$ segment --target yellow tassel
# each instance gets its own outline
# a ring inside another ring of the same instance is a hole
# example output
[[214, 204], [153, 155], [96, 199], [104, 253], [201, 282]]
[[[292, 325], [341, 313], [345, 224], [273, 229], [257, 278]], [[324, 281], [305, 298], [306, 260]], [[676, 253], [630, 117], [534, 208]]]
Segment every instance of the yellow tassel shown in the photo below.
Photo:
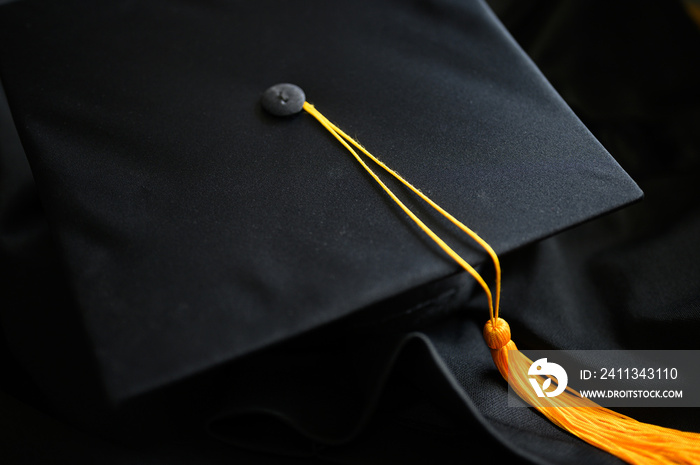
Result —
[[[497, 256], [489, 244], [375, 157], [357, 142], [332, 123], [309, 103], [305, 102], [302, 107], [316, 119], [344, 146], [402, 210], [446, 253], [475, 278], [487, 296], [490, 318], [484, 328], [483, 334], [498, 370], [520, 397], [557, 425], [591, 444], [633, 464], [700, 464], [700, 434], [681, 431], [639, 422], [631, 418], [602, 407], [587, 399], [581, 398], [576, 391], [569, 388], [557, 397], [547, 397], [545, 401], [535, 395], [530, 385], [528, 371], [533, 362], [518, 350], [511, 338], [510, 327], [499, 315], [501, 280], [500, 264]], [[484, 248], [492, 259], [496, 273], [494, 298], [489, 287], [477, 271], [463, 259], [426, 225], [388, 188], [356, 152], [351, 145], [403, 184]]]
[[528, 371], [533, 362], [520, 352], [512, 340], [509, 326], [505, 320], [498, 318], [494, 323], [490, 320], [485, 324], [483, 334], [488, 346], [491, 350], [492, 357], [501, 374], [520, 397], [557, 425], [593, 445], [633, 464], [700, 464], [700, 434], [685, 432], [636, 421], [629, 417], [600, 406], [589, 400], [581, 397], [575, 390], [568, 389], [558, 396], [543, 399], [536, 396], [530, 385]]

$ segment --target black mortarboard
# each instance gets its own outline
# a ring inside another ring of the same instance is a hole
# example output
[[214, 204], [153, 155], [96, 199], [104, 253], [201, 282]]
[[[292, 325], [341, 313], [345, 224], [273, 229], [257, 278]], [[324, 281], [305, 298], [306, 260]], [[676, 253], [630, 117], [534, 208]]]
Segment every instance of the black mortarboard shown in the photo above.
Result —
[[[472, 283], [390, 203], [334, 139], [306, 113], [277, 119], [261, 110], [260, 96], [272, 83], [296, 83], [324, 114], [479, 234], [501, 255], [641, 198], [641, 191], [587, 130], [481, 2], [165, 2], [55, 2], [27, 0], [4, 6], [0, 26], [0, 71], [16, 126], [29, 160], [74, 307], [78, 328], [109, 400], [124, 402], [175, 383], [237, 360], [316, 329], [353, 323], [353, 315], [380, 328], [394, 317], [421, 315], [437, 298], [450, 312], [459, 300], [444, 296], [446, 289], [463, 299]], [[61, 354], [62, 348], [33, 339], [28, 326], [17, 325], [17, 335], [7, 338], [16, 351], [31, 344], [35, 371]], [[484, 253], [465, 242], [460, 251], [474, 265], [484, 260]], [[416, 203], [430, 225], [448, 231], [442, 221]], [[52, 320], [62, 308], [42, 308]]]

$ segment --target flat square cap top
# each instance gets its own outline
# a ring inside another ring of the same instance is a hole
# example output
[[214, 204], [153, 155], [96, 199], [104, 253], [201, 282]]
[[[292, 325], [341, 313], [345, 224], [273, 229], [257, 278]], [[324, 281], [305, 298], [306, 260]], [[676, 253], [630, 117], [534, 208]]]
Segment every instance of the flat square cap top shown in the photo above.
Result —
[[[342, 147], [307, 113], [277, 119], [260, 108], [261, 92], [277, 82], [292, 82], [304, 89], [307, 98], [332, 121], [487, 240], [501, 254], [641, 198], [641, 192], [573, 114], [481, 1], [281, 1], [179, 2], [161, 0], [125, 1], [23, 1], [0, 7], [0, 75], [109, 394], [120, 400], [219, 364], [455, 273], [459, 268], [430, 243], [385, 196]], [[465, 242], [459, 251], [475, 264], [483, 260], [483, 253]]]

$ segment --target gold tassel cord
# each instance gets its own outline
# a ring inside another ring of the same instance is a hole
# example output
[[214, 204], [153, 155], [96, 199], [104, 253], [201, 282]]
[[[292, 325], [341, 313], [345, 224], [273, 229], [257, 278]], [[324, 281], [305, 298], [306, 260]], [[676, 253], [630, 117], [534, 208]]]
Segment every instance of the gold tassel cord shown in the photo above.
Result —
[[[501, 275], [498, 257], [490, 246], [474, 232], [436, 204], [416, 188], [370, 153], [356, 141], [339, 129], [309, 103], [305, 102], [302, 108], [313, 116], [332, 134], [336, 137], [392, 199], [434, 242], [472, 276], [480, 285], [487, 295], [491, 320], [495, 321], [498, 316], [498, 305], [500, 298], [500, 285]], [[381, 180], [348, 143], [354, 146], [379, 166], [389, 173], [420, 197], [483, 247], [492, 258], [496, 271], [496, 305], [493, 304], [493, 298], [489, 287], [477, 271], [463, 259], [426, 225], [407, 207], [398, 198]]]
[[[672, 429], [641, 422], [598, 405], [569, 388], [557, 397], [548, 397], [544, 400], [536, 396], [530, 386], [528, 371], [533, 362], [519, 351], [512, 340], [509, 326], [499, 315], [501, 280], [500, 262], [492, 247], [474, 232], [439, 206], [332, 123], [309, 103], [304, 101], [303, 109], [321, 123], [353, 156], [390, 197], [422, 231], [476, 280], [487, 296], [490, 317], [484, 328], [483, 334], [495, 364], [501, 374], [519, 396], [555, 424], [587, 442], [632, 464], [700, 464], [700, 434]], [[495, 299], [489, 287], [480, 274], [426, 225], [390, 190], [360, 156], [355, 149], [357, 149], [378, 166], [385, 170], [480, 245], [489, 255], [495, 267]]]

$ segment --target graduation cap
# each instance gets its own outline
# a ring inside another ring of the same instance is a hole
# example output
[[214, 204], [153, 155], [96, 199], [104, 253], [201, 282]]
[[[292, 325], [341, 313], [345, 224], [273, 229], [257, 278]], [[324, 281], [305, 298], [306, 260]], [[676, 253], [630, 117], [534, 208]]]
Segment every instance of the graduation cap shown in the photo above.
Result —
[[[482, 3], [278, 2], [195, 4], [164, 2], [56, 2], [29, 0], [2, 6], [0, 71], [15, 122], [32, 171], [70, 293], [73, 328], [94, 371], [88, 371], [89, 384], [100, 384], [105, 404], [123, 404], [220, 369], [232, 372], [291, 340], [337, 328], [362, 326], [380, 334], [398, 319], [409, 320], [408, 328], [436, 309], [437, 319], [463, 305], [475, 284], [386, 196], [329, 132], [306, 112], [280, 118], [264, 112], [259, 99], [270, 85], [281, 82], [297, 83], [327, 118], [458, 219], [480, 234], [501, 255], [640, 199], [641, 191], [576, 117]], [[45, 389], [65, 397], [85, 395], [73, 381], [42, 375], [50, 365], [71, 366], [67, 347], [51, 343], [66, 336], [33, 337], [31, 322], [18, 320], [8, 341], [17, 353], [32, 347], [28, 370], [45, 381]], [[427, 226], [454, 241], [455, 235], [441, 216], [428, 210], [398, 183], [385, 180], [419, 214]], [[461, 256], [475, 267], [489, 258], [480, 247], [467, 243], [457, 247]], [[56, 308], [42, 307], [34, 315], [61, 322]]]

